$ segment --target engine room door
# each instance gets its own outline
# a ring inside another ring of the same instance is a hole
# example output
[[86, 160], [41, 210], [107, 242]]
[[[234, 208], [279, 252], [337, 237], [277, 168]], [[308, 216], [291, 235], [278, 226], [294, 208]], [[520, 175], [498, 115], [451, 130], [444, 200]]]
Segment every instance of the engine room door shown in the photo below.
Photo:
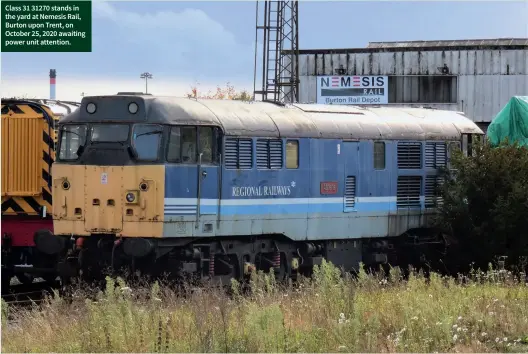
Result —
[[343, 141], [341, 151], [344, 168], [344, 180], [343, 211], [346, 212], [351, 212], [356, 211], [356, 205], [359, 176], [359, 142], [353, 141]]

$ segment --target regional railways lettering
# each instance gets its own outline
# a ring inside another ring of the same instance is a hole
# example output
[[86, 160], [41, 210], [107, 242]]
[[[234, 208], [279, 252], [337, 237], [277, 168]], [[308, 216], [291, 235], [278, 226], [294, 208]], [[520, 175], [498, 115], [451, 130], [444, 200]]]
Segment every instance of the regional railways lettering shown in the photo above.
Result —
[[232, 196], [237, 197], [267, 196], [289, 196], [291, 193], [291, 186], [260, 186], [256, 187], [250, 186], [252, 187], [232, 187]]

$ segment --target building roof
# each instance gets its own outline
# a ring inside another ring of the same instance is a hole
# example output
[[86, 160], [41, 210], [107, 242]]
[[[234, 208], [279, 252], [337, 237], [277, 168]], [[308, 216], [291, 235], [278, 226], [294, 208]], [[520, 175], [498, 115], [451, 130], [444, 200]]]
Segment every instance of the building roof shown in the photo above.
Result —
[[528, 38], [501, 38], [497, 39], [479, 39], [457, 40], [419, 41], [406, 41], [384, 42], [369, 42], [367, 48], [410, 48], [433, 47], [461, 47], [459, 46], [468, 47], [508, 46], [528, 46]]
[[[494, 39], [478, 39], [454, 40], [409, 41], [381, 42], [371, 42], [364, 48], [349, 48], [327, 49], [305, 49], [299, 50], [299, 54], [318, 54], [347, 53], [365, 53], [388, 52], [415, 51], [429, 51], [452, 50], [497, 50], [528, 49], [528, 38], [498, 38]], [[287, 53], [291, 51], [283, 51]]]
[[[415, 140], [452, 139], [459, 139], [461, 133], [472, 133], [483, 134], [476, 124], [459, 112], [418, 108], [388, 107], [360, 107], [337, 105], [297, 104], [285, 106], [266, 102], [248, 102], [228, 100], [194, 99], [172, 97], [146, 96], [94, 96], [83, 98], [80, 109], [65, 117], [61, 122], [66, 123], [97, 121], [131, 122], [182, 125], [211, 125], [221, 127], [225, 134], [231, 136], [262, 137], [349, 139], [411, 139]], [[129, 115], [126, 107], [132, 102], [136, 102], [139, 106], [137, 113]], [[86, 107], [91, 101], [98, 107], [93, 114], [86, 113]]]

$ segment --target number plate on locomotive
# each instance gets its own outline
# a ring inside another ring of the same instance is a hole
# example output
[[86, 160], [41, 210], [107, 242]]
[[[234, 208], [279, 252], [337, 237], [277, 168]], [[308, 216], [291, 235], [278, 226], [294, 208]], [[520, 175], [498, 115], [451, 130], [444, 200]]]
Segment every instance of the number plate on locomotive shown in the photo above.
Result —
[[320, 194], [325, 195], [337, 194], [338, 186], [338, 182], [321, 182], [320, 185]]

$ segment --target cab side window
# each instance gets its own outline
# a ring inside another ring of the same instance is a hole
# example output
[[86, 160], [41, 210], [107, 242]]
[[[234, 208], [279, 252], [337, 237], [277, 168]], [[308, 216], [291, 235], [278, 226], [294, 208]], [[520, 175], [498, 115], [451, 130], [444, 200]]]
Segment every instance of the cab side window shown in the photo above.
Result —
[[182, 163], [196, 163], [197, 159], [196, 160], [197, 154], [197, 131], [196, 127], [182, 127], [182, 143], [181, 147]]
[[167, 161], [174, 163], [194, 164], [198, 163], [200, 154], [202, 154], [201, 161], [202, 164], [218, 163], [218, 146], [220, 137], [218, 128], [210, 127], [174, 126], [170, 130], [167, 152]]
[[202, 163], [209, 164], [213, 162], [214, 140], [213, 127], [199, 127], [199, 149], [198, 154], [202, 154]]
[[181, 131], [180, 127], [171, 127], [169, 138], [169, 144], [167, 154], [167, 160], [170, 162], [181, 163]]

